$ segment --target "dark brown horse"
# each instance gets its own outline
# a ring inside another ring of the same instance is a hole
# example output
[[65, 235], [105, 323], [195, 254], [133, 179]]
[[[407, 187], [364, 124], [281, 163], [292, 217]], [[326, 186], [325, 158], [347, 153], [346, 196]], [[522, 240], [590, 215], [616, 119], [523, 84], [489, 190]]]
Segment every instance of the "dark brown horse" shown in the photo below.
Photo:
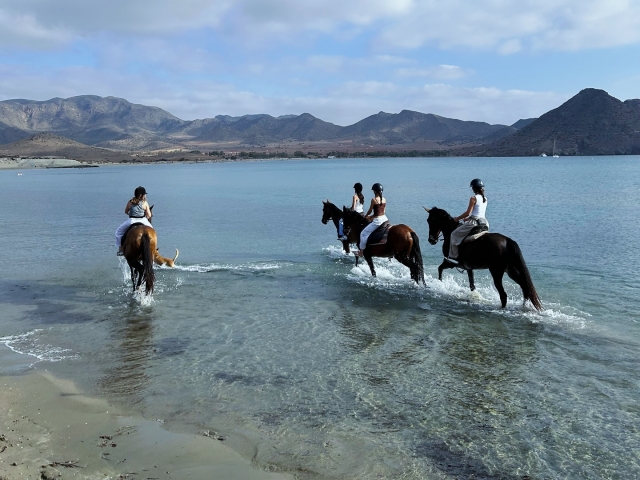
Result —
[[[330, 219], [332, 220], [336, 228], [337, 233], [339, 230], [339, 222], [343, 217], [343, 211], [332, 203], [327, 198], [327, 201], [323, 201], [323, 210], [322, 223], [326, 225]], [[350, 244], [358, 244], [359, 239], [354, 232], [350, 232], [347, 236], [347, 240], [342, 241], [343, 247], [346, 254], [350, 254]]]
[[[409, 268], [411, 277], [416, 283], [425, 285], [422, 254], [420, 248], [418, 235], [408, 226], [403, 224], [398, 224], [391, 227], [388, 233], [387, 242], [383, 244], [367, 246], [364, 251], [363, 255], [369, 266], [372, 274], [375, 278], [376, 274], [373, 263], [372, 257], [379, 257], [394, 258], [399, 262]], [[343, 217], [344, 231], [349, 235], [355, 235], [359, 240], [362, 230], [371, 222], [360, 214], [343, 207]]]
[[429, 225], [429, 243], [435, 246], [441, 233], [444, 239], [443, 246], [444, 261], [438, 268], [438, 277], [441, 281], [443, 269], [458, 268], [466, 270], [468, 274], [471, 291], [475, 290], [473, 270], [478, 269], [489, 269], [504, 308], [507, 303], [507, 296], [502, 283], [504, 272], [521, 287], [525, 301], [529, 300], [539, 312], [543, 309], [542, 305], [532, 281], [521, 251], [517, 243], [504, 235], [496, 233], [487, 233], [470, 242], [464, 242], [459, 246], [458, 265], [445, 260], [449, 253], [451, 232], [459, 225], [445, 210], [434, 207], [430, 209], [423, 207], [429, 214], [427, 221]]

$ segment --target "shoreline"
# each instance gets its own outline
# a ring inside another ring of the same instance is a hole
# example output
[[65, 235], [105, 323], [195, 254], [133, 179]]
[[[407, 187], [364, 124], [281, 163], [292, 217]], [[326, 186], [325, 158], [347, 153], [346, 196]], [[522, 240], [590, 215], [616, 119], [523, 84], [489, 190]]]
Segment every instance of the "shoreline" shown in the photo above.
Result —
[[99, 166], [94, 163], [86, 163], [71, 159], [61, 158], [28, 158], [24, 157], [17, 159], [2, 157], [0, 160], [0, 170], [26, 170], [39, 169], [62, 168], [95, 168]]
[[165, 429], [159, 421], [149, 420], [115, 406], [102, 399], [85, 396], [72, 381], [61, 379], [45, 372], [31, 370], [24, 374], [9, 374], [6, 370], [17, 367], [6, 356], [3, 360], [0, 382], [3, 394], [0, 398], [0, 479], [55, 479], [71, 477], [85, 479], [118, 479], [131, 478], [176, 479], [180, 478], [234, 480], [294, 480], [293, 475], [259, 470], [250, 461], [224, 443], [224, 438], [215, 432], [204, 432], [200, 435], [173, 432]]

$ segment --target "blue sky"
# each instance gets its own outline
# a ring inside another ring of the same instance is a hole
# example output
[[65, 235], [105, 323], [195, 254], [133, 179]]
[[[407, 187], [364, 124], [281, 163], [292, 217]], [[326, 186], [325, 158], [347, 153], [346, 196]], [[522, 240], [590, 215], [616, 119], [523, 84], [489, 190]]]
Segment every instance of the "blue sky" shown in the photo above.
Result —
[[394, 113], [407, 109], [461, 119], [510, 124], [520, 119], [541, 115], [587, 87], [602, 88], [621, 100], [640, 97], [640, 1], [634, 0], [258, 0], [3, 0], [0, 6], [0, 99], [23, 98], [38, 100], [87, 94], [121, 97], [135, 103], [158, 106], [183, 119], [262, 113], [275, 115], [308, 113], [339, 125], [348, 125], [379, 111]]

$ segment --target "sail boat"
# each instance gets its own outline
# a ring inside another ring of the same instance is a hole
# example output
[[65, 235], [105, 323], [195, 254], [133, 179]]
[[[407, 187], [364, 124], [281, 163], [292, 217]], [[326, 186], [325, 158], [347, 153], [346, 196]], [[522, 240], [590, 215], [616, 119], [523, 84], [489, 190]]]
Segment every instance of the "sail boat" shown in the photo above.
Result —
[[555, 147], [556, 141], [554, 138], [553, 149], [553, 158], [559, 158], [559, 154], [558, 156], [555, 152]]

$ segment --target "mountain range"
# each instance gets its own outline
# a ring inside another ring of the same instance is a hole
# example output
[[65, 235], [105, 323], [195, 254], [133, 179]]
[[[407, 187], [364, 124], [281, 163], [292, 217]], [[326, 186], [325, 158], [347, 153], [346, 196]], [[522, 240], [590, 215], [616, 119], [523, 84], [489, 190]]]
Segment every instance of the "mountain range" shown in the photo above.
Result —
[[133, 104], [121, 98], [86, 95], [66, 99], [56, 98], [45, 101], [36, 101], [19, 99], [0, 102], [0, 143], [8, 144], [42, 132], [52, 133], [87, 145], [126, 151], [150, 150], [175, 147], [189, 142], [211, 143], [236, 142], [248, 145], [259, 145], [276, 142], [358, 141], [380, 145], [391, 145], [430, 142], [445, 144], [468, 143], [484, 143], [485, 137], [498, 136], [516, 131], [518, 127], [458, 120], [406, 110], [396, 114], [381, 112], [345, 127], [326, 122], [307, 113], [275, 117], [263, 114], [235, 117], [224, 115], [198, 120], [184, 121], [159, 108]]
[[[417, 144], [435, 150], [449, 150], [449, 155], [486, 156], [526, 156], [548, 154], [573, 155], [640, 154], [640, 100], [620, 101], [602, 90], [589, 88], [583, 90], [563, 104], [538, 118], [522, 119], [512, 125], [505, 125], [459, 120], [407, 110], [395, 114], [380, 112], [349, 126], [341, 126], [321, 120], [308, 113], [275, 117], [265, 114], [238, 116], [219, 115], [215, 117], [188, 121], [182, 120], [157, 107], [133, 104], [121, 98], [86, 95], [65, 99], [59, 98], [43, 101], [17, 99], [0, 102], [0, 145], [0, 153], [7, 154], [49, 154], [57, 148], [77, 157], [111, 159], [130, 153], [156, 150], [187, 149], [195, 144], [233, 148], [244, 146], [255, 148], [289, 142], [325, 143], [329, 145], [348, 145], [352, 152], [363, 146], [380, 150], [415, 150]], [[87, 146], [93, 147], [80, 156], [80, 150]]]

